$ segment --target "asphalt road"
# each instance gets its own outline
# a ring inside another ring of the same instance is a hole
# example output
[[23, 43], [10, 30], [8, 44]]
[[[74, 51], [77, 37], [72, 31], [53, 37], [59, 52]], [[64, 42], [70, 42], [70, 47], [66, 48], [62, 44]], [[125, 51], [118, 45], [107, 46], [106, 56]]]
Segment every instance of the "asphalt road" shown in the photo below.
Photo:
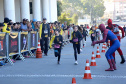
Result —
[[[87, 41], [87, 45], [84, 49], [83, 47], [83, 52], [79, 55], [78, 56], [78, 65], [74, 65], [74, 56], [72, 44], [69, 44], [64, 47], [62, 51], [61, 64], [62, 65], [57, 65], [57, 58], [54, 57], [54, 51], [52, 50], [50, 50], [48, 55], [47, 57], [43, 56], [44, 57], [40, 59], [32, 58], [26, 58], [26, 60], [24, 61], [18, 61], [12, 66], [9, 64], [3, 67], [0, 67], [0, 84], [72, 84], [72, 77], [75, 77], [76, 79], [77, 84], [120, 84], [126, 84], [126, 63], [124, 64], [120, 64], [120, 57], [118, 53], [116, 51], [116, 60], [117, 70], [112, 72], [106, 72], [105, 69], [109, 68], [105, 55], [105, 53], [101, 53], [101, 57], [100, 59], [96, 59], [97, 66], [93, 67], [91, 67], [91, 71], [92, 77], [94, 79], [88, 80], [82, 79], [84, 75], [85, 67], [86, 63], [86, 59], [90, 59], [88, 60], [91, 61], [92, 51], [94, 51], [96, 56], [96, 50], [98, 45], [97, 44], [94, 48], [92, 47], [91, 46], [91, 42], [89, 37], [88, 37]], [[121, 44], [121, 48], [124, 54], [124, 55], [126, 59], [126, 38], [123, 38]], [[101, 52], [102, 45], [101, 43], [100, 50]]]

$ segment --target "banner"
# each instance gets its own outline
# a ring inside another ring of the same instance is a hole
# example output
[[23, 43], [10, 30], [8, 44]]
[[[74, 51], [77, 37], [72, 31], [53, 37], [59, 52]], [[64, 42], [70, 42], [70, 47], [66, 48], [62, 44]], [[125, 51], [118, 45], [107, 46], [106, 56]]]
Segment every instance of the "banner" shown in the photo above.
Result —
[[13, 33], [9, 35], [9, 54], [12, 53], [18, 53], [18, 33]]
[[22, 32], [21, 35], [21, 51], [28, 50], [28, 33], [26, 32]]
[[0, 56], [4, 57], [5, 55], [6, 57], [6, 35], [4, 34], [0, 34]]
[[31, 32], [31, 44], [30, 48], [36, 48], [37, 44], [36, 42], [37, 40], [37, 33], [35, 32]]

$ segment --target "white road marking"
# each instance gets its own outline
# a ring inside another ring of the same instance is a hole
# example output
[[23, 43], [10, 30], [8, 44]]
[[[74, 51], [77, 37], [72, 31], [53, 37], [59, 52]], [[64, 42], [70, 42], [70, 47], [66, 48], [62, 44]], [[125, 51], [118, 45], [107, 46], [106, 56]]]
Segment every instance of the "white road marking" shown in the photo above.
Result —
[[[36, 78], [40, 77], [38, 78], [42, 77], [46, 77], [50, 78], [55, 77], [63, 77], [68, 78], [77, 77], [81, 78], [79, 77], [84, 77], [84, 75], [54, 75], [56, 74], [50, 75], [36, 75], [38, 74], [34, 75], [24, 75], [18, 74], [20, 75], [0, 75], [0, 78], [15, 78], [13, 77], [20, 78], [26, 78], [24, 77], [31, 78]], [[106, 75], [92, 75], [93, 78], [117, 78], [122, 79], [120, 78], [126, 79], [126, 76], [118, 76], [114, 75], [116, 76]]]

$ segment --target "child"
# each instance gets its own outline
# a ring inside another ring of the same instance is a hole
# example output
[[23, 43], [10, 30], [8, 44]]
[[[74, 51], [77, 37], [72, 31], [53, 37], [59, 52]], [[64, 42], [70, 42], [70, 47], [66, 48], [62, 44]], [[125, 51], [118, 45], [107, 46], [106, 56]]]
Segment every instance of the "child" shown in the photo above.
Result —
[[55, 34], [52, 38], [50, 42], [50, 48], [52, 48], [52, 44], [54, 43], [54, 51], [55, 57], [58, 57], [58, 61], [57, 64], [60, 64], [61, 52], [62, 45], [63, 41], [63, 37], [59, 34], [59, 30], [57, 29], [55, 29]]
[[74, 43], [73, 44], [74, 53], [75, 59], [75, 65], [77, 65], [78, 64], [77, 59], [77, 51], [79, 55], [80, 53], [80, 41], [82, 40], [82, 36], [80, 32], [78, 31], [78, 27], [76, 26], [74, 26], [74, 30], [72, 34], [71, 33], [71, 38], [70, 42]]

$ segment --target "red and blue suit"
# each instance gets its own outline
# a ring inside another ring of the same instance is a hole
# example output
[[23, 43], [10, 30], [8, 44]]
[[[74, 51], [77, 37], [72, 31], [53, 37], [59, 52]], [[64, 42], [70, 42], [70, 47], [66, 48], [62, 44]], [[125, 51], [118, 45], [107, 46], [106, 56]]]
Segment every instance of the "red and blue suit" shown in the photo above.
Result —
[[117, 37], [113, 32], [108, 29], [105, 28], [104, 24], [101, 24], [99, 27], [99, 28], [103, 34], [103, 40], [97, 41], [92, 43], [92, 47], [93, 46], [96, 44], [103, 43], [108, 41], [108, 38], [112, 43], [112, 45], [108, 50], [105, 55], [107, 59], [110, 66], [110, 68], [104, 71], [112, 71], [116, 70], [116, 65], [115, 64], [114, 57], [111, 55], [120, 47], [120, 43]]
[[[116, 24], [112, 24], [112, 20], [110, 18], [108, 21], [108, 26], [106, 28], [112, 31], [117, 37], [120, 42], [121, 42], [121, 37], [119, 33], [119, 30], [121, 30], [122, 34], [122, 39], [124, 36], [124, 31], [122, 27]], [[124, 58], [122, 50], [121, 51], [120, 46], [117, 50], [121, 57], [121, 62], [119, 63], [123, 64], [125, 62], [125, 58]], [[114, 60], [115, 58], [115, 51], [113, 54]], [[110, 41], [110, 46], [112, 46], [112, 41]], [[115, 27], [119, 28], [115, 30]]]

